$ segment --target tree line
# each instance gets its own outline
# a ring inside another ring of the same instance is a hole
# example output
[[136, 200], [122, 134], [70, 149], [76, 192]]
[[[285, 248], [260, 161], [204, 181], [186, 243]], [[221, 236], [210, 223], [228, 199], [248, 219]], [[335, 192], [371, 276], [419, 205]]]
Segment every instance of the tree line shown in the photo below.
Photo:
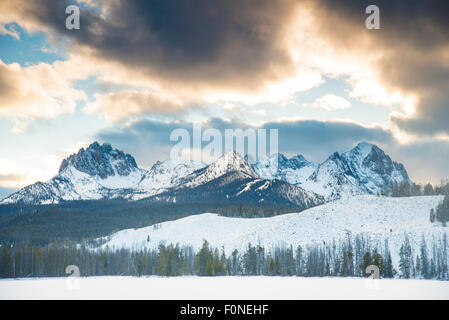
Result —
[[413, 183], [410, 183], [407, 181], [400, 182], [402, 183], [395, 182], [390, 186], [386, 186], [380, 191], [380, 195], [384, 196], [399, 197], [421, 196], [440, 195], [449, 195], [449, 185], [447, 181], [442, 181], [440, 185], [433, 185], [430, 183], [425, 184], [425, 185]]
[[218, 208], [217, 213], [222, 216], [229, 217], [257, 218], [264, 217], [271, 217], [284, 214], [298, 212], [298, 208], [294, 207], [278, 205], [276, 206], [247, 205], [248, 204], [239, 203], [241, 204], [231, 204], [225, 207]]
[[325, 276], [366, 277], [367, 266], [374, 265], [379, 268], [380, 276], [384, 278], [416, 278], [449, 280], [448, 267], [447, 243], [446, 234], [439, 239], [433, 239], [429, 247], [423, 235], [420, 248], [414, 248], [406, 235], [400, 249], [398, 271], [394, 268], [387, 239], [381, 246], [362, 235], [356, 235], [353, 240], [349, 233], [344, 241], [325, 242], [307, 246], [279, 246], [269, 250], [261, 246], [248, 244], [247, 248], [242, 252], [235, 250], [227, 256], [224, 249], [212, 248], [206, 240], [199, 250], [195, 251], [192, 247], [160, 243], [157, 249], [144, 249], [136, 252], [127, 249], [113, 250], [100, 250], [68, 243], [53, 244], [41, 247], [29, 243], [12, 246], [3, 244], [0, 248], [0, 278], [46, 277], [58, 277], [67, 276], [66, 272], [67, 265], [75, 265], [79, 267], [81, 276], [123, 275], [136, 276], [150, 275], [167, 276], [195, 275], [202, 276], [225, 276], [249, 275], [321, 277]]
[[430, 220], [433, 224], [436, 221], [441, 222], [445, 227], [449, 219], [449, 196], [447, 195], [446, 195], [443, 200], [437, 207], [436, 209], [431, 209], [430, 214]]
[[91, 201], [72, 201], [60, 204], [35, 206], [18, 204], [12, 205], [0, 205], [0, 243], [6, 242], [11, 244], [25, 241], [41, 246], [57, 241], [75, 241], [79, 243], [87, 239], [102, 237], [123, 229], [144, 227], [167, 221], [174, 220], [205, 212], [214, 212], [226, 216], [237, 216], [250, 218], [257, 217], [267, 217], [286, 213], [297, 212], [299, 209], [286, 206], [250, 205], [227, 203], [157, 203], [140, 200], [133, 202], [117, 200], [95, 200]]

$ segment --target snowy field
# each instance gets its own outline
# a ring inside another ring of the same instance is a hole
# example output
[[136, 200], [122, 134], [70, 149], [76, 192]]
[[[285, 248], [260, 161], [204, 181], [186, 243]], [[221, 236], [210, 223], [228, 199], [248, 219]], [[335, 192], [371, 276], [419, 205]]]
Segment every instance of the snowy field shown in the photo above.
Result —
[[449, 299], [449, 282], [425, 280], [381, 280], [346, 278], [311, 278], [289, 277], [176, 277], [172, 278], [150, 277], [93, 277], [89, 278], [80, 278], [76, 281], [66, 278], [25, 279], [15, 280], [0, 280], [0, 299], [165, 299], [184, 299], [189, 300], [202, 299], [206, 300], [219, 299], [227, 300], [236, 299], [286, 299], [358, 299]]
[[414, 248], [419, 248], [423, 234], [430, 245], [432, 238], [439, 239], [445, 233], [449, 233], [449, 227], [442, 227], [440, 223], [432, 224], [429, 220], [429, 214], [431, 209], [436, 207], [442, 200], [442, 196], [426, 196], [402, 198], [397, 198], [370, 196], [363, 195], [343, 200], [336, 201], [312, 208], [299, 213], [288, 214], [267, 218], [256, 218], [252, 219], [223, 217], [215, 214], [205, 214], [190, 216], [182, 219], [161, 223], [156, 229], [152, 226], [138, 229], [128, 229], [113, 234], [102, 248], [127, 248], [137, 250], [144, 248], [157, 248], [158, 244], [162, 242], [184, 245], [191, 245], [196, 249], [200, 248], [204, 239], [209, 241], [212, 247], [219, 248], [224, 248], [228, 256], [235, 248], [242, 252], [247, 248], [248, 243], [255, 245], [260, 244], [267, 249], [283, 245], [303, 246], [338, 240], [346, 239], [348, 232], [353, 235], [364, 234], [374, 241], [378, 241], [381, 248], [384, 238], [389, 240], [394, 265], [397, 266], [399, 249], [404, 240], [404, 235], [407, 233]]

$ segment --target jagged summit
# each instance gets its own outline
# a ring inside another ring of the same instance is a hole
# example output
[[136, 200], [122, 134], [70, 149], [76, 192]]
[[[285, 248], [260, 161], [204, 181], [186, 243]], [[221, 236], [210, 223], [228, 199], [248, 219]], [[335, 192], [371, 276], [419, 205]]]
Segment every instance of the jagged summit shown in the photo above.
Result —
[[394, 161], [377, 146], [367, 142], [361, 142], [352, 149], [343, 153], [335, 152], [322, 163], [310, 163], [304, 157], [300, 156], [289, 159], [282, 155], [274, 156], [259, 162], [255, 166], [256, 172], [261, 176], [268, 179], [280, 179], [323, 196], [329, 200], [361, 194], [376, 194], [385, 189], [390, 189], [395, 182], [400, 183], [405, 181], [412, 183], [403, 165]]
[[[130, 155], [113, 148], [110, 144], [94, 142], [85, 149], [83, 148], [63, 161], [58, 174], [46, 183], [37, 183], [24, 188], [3, 200], [1, 204], [14, 203], [42, 204], [76, 200], [112, 199], [117, 198], [132, 200], [160, 196], [167, 201], [174, 201], [178, 199], [199, 200], [224, 199], [255, 202], [260, 201], [271, 201], [282, 204], [284, 200], [299, 206], [317, 204], [323, 199], [332, 200], [362, 194], [376, 194], [381, 191], [391, 189], [394, 183], [408, 182], [412, 184], [403, 165], [394, 161], [378, 147], [363, 141], [349, 151], [342, 153], [335, 152], [322, 163], [310, 162], [300, 155], [289, 158], [279, 153], [268, 156], [252, 164], [234, 150], [228, 152], [207, 166], [194, 161], [170, 160], [155, 163], [150, 170], [139, 169], [134, 158]], [[193, 191], [197, 197], [185, 195]]]
[[295, 185], [299, 185], [311, 175], [317, 166], [317, 165], [305, 159], [305, 157], [301, 155], [297, 155], [291, 158], [287, 158], [284, 154], [277, 153], [259, 160], [253, 167], [259, 176], [269, 179], [275, 179], [282, 180]]
[[412, 184], [407, 172], [402, 164], [395, 162], [381, 149], [375, 145], [365, 143], [361, 143], [351, 150], [342, 155], [348, 163], [351, 171], [358, 180], [372, 193], [377, 193], [383, 187], [391, 188], [394, 183], [408, 182]]
[[260, 204], [294, 206], [299, 210], [303, 210], [310, 207], [323, 203], [323, 198], [315, 194], [281, 180], [270, 180], [262, 178], [256, 173], [252, 165], [243, 157], [238, 153], [234, 151], [228, 152], [206, 167], [195, 171], [179, 181], [181, 182], [177, 187], [162, 193], [155, 195], [154, 198], [160, 201], [173, 201], [187, 202], [204, 201], [222, 203], [222, 202], [231, 203]]
[[117, 175], [122, 176], [126, 176], [138, 168], [136, 161], [132, 156], [114, 148], [108, 142], [101, 145], [97, 142], [93, 142], [87, 149], [81, 148], [76, 155], [74, 154], [63, 160], [60, 166], [59, 173], [63, 172], [70, 166], [81, 172], [94, 176], [98, 176], [104, 180], [108, 177]]
[[307, 165], [311, 163], [302, 155], [297, 155], [293, 157], [288, 160], [297, 167], [304, 167], [302, 166]]
[[242, 155], [233, 150], [229, 151], [219, 158], [209, 166], [209, 171], [213, 171], [220, 175], [228, 172], [237, 171], [241, 171], [246, 173], [252, 176], [257, 176], [252, 166], [246, 161]]
[[308, 165], [311, 163], [302, 155], [296, 155], [290, 158], [281, 153], [274, 153], [274, 154], [264, 157], [257, 162], [258, 165], [266, 165], [270, 163], [277, 163], [280, 167], [287, 166], [291, 167], [300, 168], [306, 165]]
[[240, 154], [233, 150], [231, 150], [220, 157], [214, 162], [205, 167], [194, 172], [182, 179], [181, 184], [182, 188], [188, 187], [192, 187], [209, 182], [219, 177], [221, 177], [227, 174], [234, 174], [236, 178], [254, 178], [258, 177], [252, 165], [247, 162]]
[[365, 141], [363, 141], [359, 143], [358, 142], [357, 146], [352, 149], [353, 150], [358, 150], [362, 153], [366, 155], [369, 153], [370, 153], [373, 148], [379, 149], [376, 145], [369, 143]]
[[268, 156], [266, 156], [259, 160], [256, 164], [259, 167], [267, 167], [272, 165], [276, 165], [280, 168], [286, 167], [295, 168], [301, 168], [311, 163], [302, 155], [297, 155], [290, 158], [287, 158], [284, 154], [280, 153], [275, 153]]

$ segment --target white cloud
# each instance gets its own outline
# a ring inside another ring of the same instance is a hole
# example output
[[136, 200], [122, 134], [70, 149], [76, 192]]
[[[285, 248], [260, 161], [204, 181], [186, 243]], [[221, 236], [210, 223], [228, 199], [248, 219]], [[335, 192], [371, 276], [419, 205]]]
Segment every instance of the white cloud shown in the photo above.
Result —
[[322, 97], [309, 104], [304, 104], [305, 107], [314, 108], [318, 108], [327, 110], [331, 111], [332, 110], [346, 109], [350, 107], [351, 107], [351, 103], [344, 98], [333, 94], [327, 94]]
[[252, 110], [251, 113], [255, 114], [253, 115], [262, 116], [266, 116], [266, 110], [260, 109], [258, 110]]
[[9, 160], [0, 159], [0, 187], [12, 188], [23, 187], [29, 184], [36, 182], [38, 178], [42, 178], [42, 171], [37, 169], [27, 168], [22, 167], [18, 164]]
[[139, 115], [148, 113], [167, 114], [182, 112], [184, 108], [184, 104], [177, 97], [161, 92], [153, 92], [145, 90], [141, 91], [133, 90], [126, 90], [128, 91], [112, 92], [103, 95], [97, 94], [95, 96], [96, 100], [94, 102], [88, 103], [84, 109], [84, 112], [89, 113], [99, 112], [105, 115], [110, 121], [118, 121], [126, 119], [129, 115]]
[[243, 113], [244, 111], [241, 106], [231, 103], [229, 103], [229, 102], [224, 104], [223, 109], [224, 111], [236, 113]]
[[47, 152], [43, 151], [38, 154], [29, 155], [24, 152], [17, 156], [8, 153], [9, 158], [4, 157], [0, 159], [0, 187], [13, 188], [21, 188], [37, 182], [38, 181], [47, 181], [57, 174], [61, 162], [70, 155], [78, 152], [80, 148], [85, 147], [91, 143], [91, 141], [78, 141], [69, 145], [65, 148], [56, 150], [53, 152]]
[[18, 63], [6, 64], [0, 60], [0, 117], [5, 117], [13, 119], [16, 125], [13, 131], [19, 133], [24, 131], [29, 120], [38, 119], [53, 119], [65, 113], [73, 113], [76, 108], [77, 101], [86, 100], [87, 96], [84, 92], [73, 88], [70, 80], [68, 79], [51, 64], [43, 63], [26, 67], [21, 67]]

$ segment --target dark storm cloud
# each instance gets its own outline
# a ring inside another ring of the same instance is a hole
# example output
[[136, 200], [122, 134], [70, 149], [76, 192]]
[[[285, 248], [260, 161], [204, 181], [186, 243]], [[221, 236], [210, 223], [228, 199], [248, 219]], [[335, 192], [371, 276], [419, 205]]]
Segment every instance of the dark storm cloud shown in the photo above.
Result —
[[[391, 133], [380, 128], [367, 128], [353, 123], [337, 122], [326, 122], [305, 120], [292, 122], [273, 122], [264, 124], [261, 129], [278, 129], [279, 139], [279, 152], [291, 155], [301, 154], [314, 161], [322, 161], [334, 151], [346, 151], [361, 141], [367, 141], [380, 144], [391, 143], [393, 139]], [[178, 121], [166, 123], [149, 120], [140, 120], [131, 125], [103, 131], [98, 134], [97, 138], [102, 141], [111, 143], [115, 146], [136, 155], [138, 162], [144, 166], [149, 167], [157, 160], [163, 160], [168, 158], [170, 149], [176, 142], [170, 142], [170, 133], [174, 130], [180, 128], [186, 129], [192, 138], [192, 123]], [[214, 118], [202, 123], [202, 130], [213, 128], [222, 132], [223, 138], [225, 129], [258, 129], [238, 120], [225, 121], [218, 118]]]
[[116, 148], [120, 149], [135, 156], [139, 166], [149, 168], [158, 160], [164, 160], [168, 158], [170, 147], [169, 143], [170, 139], [170, 132], [177, 128], [189, 128], [187, 124], [182, 122], [173, 122], [167, 123], [148, 120], [140, 120], [130, 125], [122, 127], [116, 127], [99, 132], [95, 138], [103, 142], [109, 142]]
[[[181, 1], [133, 0], [105, 1], [103, 6], [106, 18], [102, 19], [96, 11], [82, 10], [82, 29], [76, 32], [64, 30], [64, 16], [54, 13], [63, 11], [64, 1], [40, 0], [44, 2], [34, 18], [62, 34], [69, 35], [78, 45], [88, 47], [94, 56], [107, 60], [116, 61], [131, 68], [137, 68], [153, 78], [168, 85], [179, 83], [242, 90], [259, 90], [265, 82], [284, 78], [293, 70], [288, 53], [280, 41], [283, 30], [296, 6], [307, 5], [312, 6], [322, 35], [332, 47], [357, 52], [360, 43], [370, 43], [371, 48], [380, 52], [382, 56], [376, 63], [376, 70], [385, 86], [391, 90], [398, 90], [405, 94], [413, 94], [418, 98], [415, 113], [408, 116], [393, 115], [391, 121], [404, 130], [417, 135], [449, 134], [449, 41], [449, 25], [448, 21], [449, 1], [400, 1], [380, 0], [375, 2], [362, 0], [281, 1], [259, 0], [230, 0], [226, 1], [192, 0]], [[366, 17], [365, 8], [374, 3], [380, 8], [381, 30], [367, 30], [364, 25]]]
[[[118, 126], [99, 132], [95, 138], [104, 142], [108, 142], [117, 147], [136, 156], [138, 164], [144, 167], [151, 167], [157, 160], [165, 160], [169, 158], [170, 148], [178, 142], [170, 142], [170, 136], [171, 132], [176, 129], [186, 129], [189, 133], [192, 140], [193, 138], [193, 124], [183, 121], [162, 122], [145, 119], [143, 119], [126, 126]], [[242, 122], [236, 120], [229, 122], [214, 118], [204, 122], [201, 126], [202, 130], [213, 128], [223, 131], [228, 128], [240, 128], [245, 129], [250, 127]], [[191, 146], [194, 141], [191, 140]]]
[[333, 152], [338, 151], [346, 151], [353, 147], [360, 141], [366, 141], [377, 144], [391, 143], [393, 139], [391, 132], [380, 128], [364, 127], [355, 123], [341, 122], [336, 121], [332, 122], [308, 120], [288, 122], [274, 122], [265, 124], [263, 127], [267, 129], [279, 129], [279, 148], [281, 152], [292, 154], [300, 153], [314, 161], [322, 161]]
[[[374, 53], [377, 49], [383, 56], [376, 62], [376, 67], [383, 83], [392, 90], [399, 90], [406, 94], [415, 94], [418, 98], [415, 113], [409, 116], [393, 116], [392, 121], [402, 129], [416, 135], [432, 135], [442, 133], [449, 134], [449, 76], [449, 21], [448, 17], [449, 7], [449, 1], [436, 0], [424, 1], [391, 1], [385, 0], [375, 1], [345, 0], [339, 1], [321, 0], [319, 8], [324, 12], [320, 17], [321, 31], [331, 41], [333, 46], [348, 50], [357, 50], [358, 45], [368, 44]], [[365, 9], [369, 4], [376, 4], [380, 9], [380, 30], [365, 30], [364, 23], [366, 18]]]
[[[419, 107], [413, 116], [404, 116], [396, 115], [392, 116], [392, 121], [402, 129], [413, 134], [419, 134], [423, 136], [430, 136], [440, 134], [449, 134], [449, 93], [443, 91], [439, 92], [435, 92], [425, 96], [421, 99]], [[449, 81], [446, 81], [447, 83], [447, 88], [449, 88]]]
[[126, 0], [104, 1], [102, 16], [97, 8], [81, 9], [81, 30], [65, 30], [65, 7], [70, 1], [38, 0], [28, 6], [21, 4], [28, 9], [20, 10], [21, 16], [61, 35], [67, 36], [80, 48], [88, 48], [94, 57], [119, 63], [130, 68], [137, 68], [153, 78], [172, 81], [206, 82], [210, 86], [221, 86], [238, 85], [255, 88], [264, 80], [259, 76], [264, 76], [274, 80], [289, 73], [292, 66], [288, 55], [282, 46], [279, 37], [283, 27], [292, 12], [293, 1], [287, 0], [276, 1], [264, 0], [232, 0], [220, 1], [200, 0], [168, 1], [150, 0]]
[[[360, 25], [361, 29], [365, 28], [365, 19], [369, 16], [365, 13], [365, 9], [370, 5], [377, 5], [380, 10], [380, 17], [381, 27], [379, 31], [369, 31], [372, 35], [390, 43], [395, 46], [408, 45], [423, 51], [428, 51], [446, 44], [449, 36], [449, 26], [447, 16], [447, 12], [449, 12], [449, 2], [442, 0], [430, 0], [424, 1], [420, 0], [398, 1], [380, 0], [376, 1], [364, 0], [342, 0], [338, 1], [326, 0], [318, 0], [320, 9], [327, 12], [332, 12], [341, 18], [342, 22], [351, 23]], [[321, 18], [326, 19], [324, 13]], [[356, 28], [353, 32], [357, 32]]]
[[[82, 52], [87, 59], [91, 57], [109, 62], [116, 62], [129, 69], [136, 69], [168, 90], [175, 88], [204, 89], [216, 88], [240, 91], [262, 89], [267, 82], [283, 79], [295, 71], [282, 38], [297, 5], [311, 8], [315, 16], [318, 35], [328, 47], [344, 53], [348, 51], [360, 56], [373, 52], [380, 58], [373, 65], [384, 86], [391, 91], [398, 90], [407, 95], [414, 95], [418, 98], [415, 112], [407, 116], [392, 115], [391, 121], [405, 131], [419, 135], [449, 134], [449, 39], [449, 26], [447, 15], [449, 11], [449, 0], [410, 1], [321, 0], [313, 1], [230, 0], [222, 1], [198, 0], [173, 1], [143, 0], [122, 0], [100, 1], [101, 7], [84, 7], [81, 13], [81, 30], [65, 30], [65, 8], [69, 0], [41, 0], [31, 1], [17, 0], [0, 3], [3, 15], [13, 14], [20, 25], [32, 25], [34, 29], [50, 30], [71, 40], [67, 44], [69, 50]], [[381, 30], [366, 30], [365, 25], [365, 9], [370, 3], [380, 7]], [[296, 30], [287, 30], [289, 35], [294, 35]]]

